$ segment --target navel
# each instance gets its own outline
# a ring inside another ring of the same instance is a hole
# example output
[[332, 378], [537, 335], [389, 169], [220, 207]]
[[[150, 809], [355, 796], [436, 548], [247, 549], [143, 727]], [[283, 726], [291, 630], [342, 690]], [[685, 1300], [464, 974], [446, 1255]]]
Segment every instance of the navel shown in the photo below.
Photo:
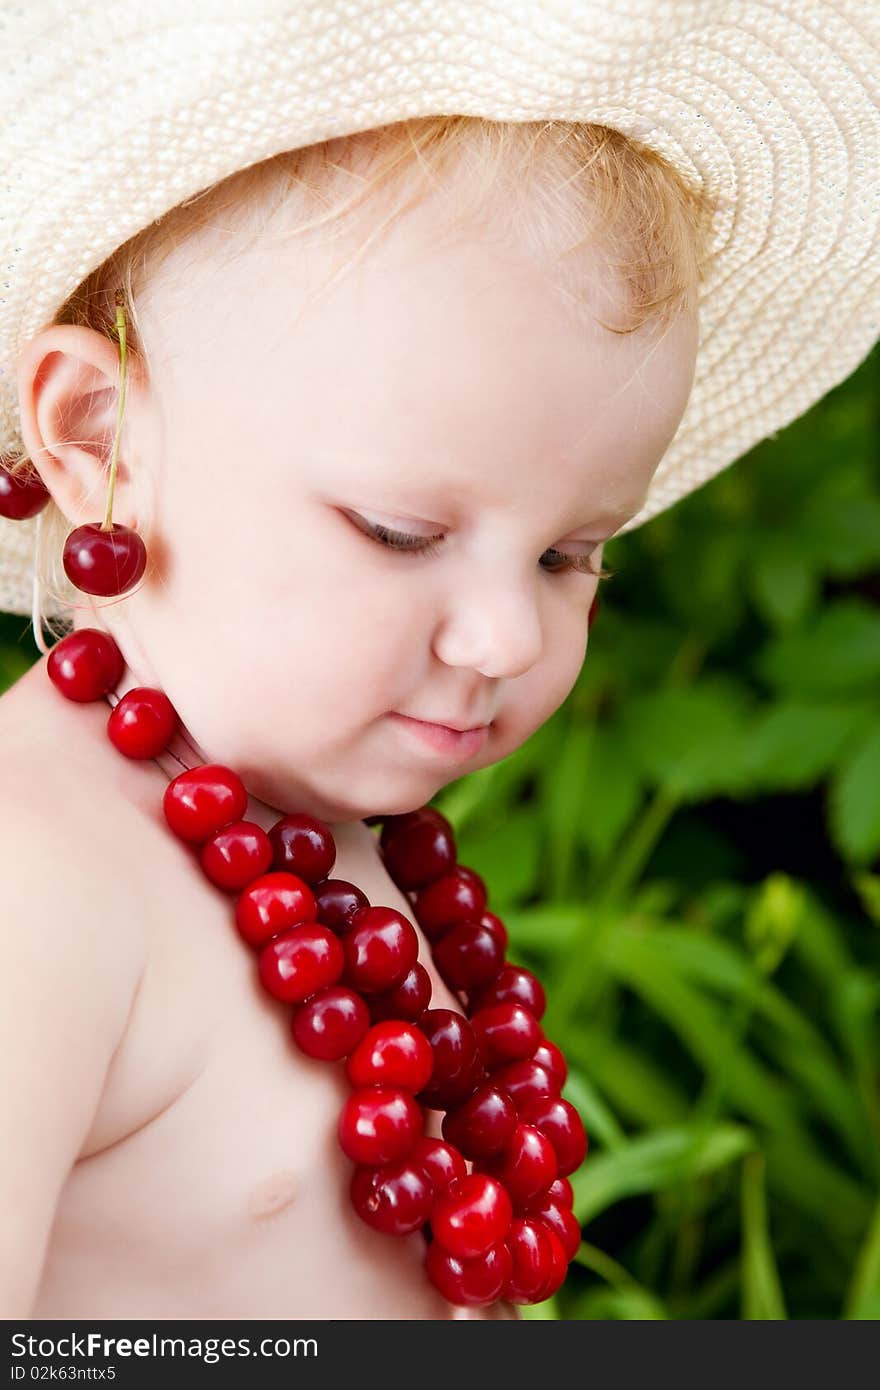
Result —
[[257, 1219], [275, 1215], [289, 1205], [295, 1198], [298, 1188], [297, 1174], [290, 1170], [279, 1170], [258, 1183], [252, 1191], [247, 1203], [249, 1215]]

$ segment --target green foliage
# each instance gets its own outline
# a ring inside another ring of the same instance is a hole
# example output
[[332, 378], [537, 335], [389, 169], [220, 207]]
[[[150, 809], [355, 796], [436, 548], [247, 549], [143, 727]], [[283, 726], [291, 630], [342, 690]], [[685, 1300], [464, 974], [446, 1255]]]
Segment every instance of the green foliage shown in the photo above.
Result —
[[[524, 1313], [539, 1319], [880, 1318], [880, 606], [879, 349], [854, 375], [793, 425], [650, 523], [605, 548], [611, 568], [582, 672], [564, 707], [510, 758], [447, 787], [436, 802], [456, 824], [461, 862], [477, 867], [510, 931], [510, 957], [534, 968], [548, 987], [544, 1031], [562, 1045], [571, 1067], [564, 1094], [581, 1110], [591, 1149], [573, 1184], [584, 1240], [557, 1297]], [[10, 684], [34, 657], [18, 643], [24, 620], [0, 621], [0, 684]]]

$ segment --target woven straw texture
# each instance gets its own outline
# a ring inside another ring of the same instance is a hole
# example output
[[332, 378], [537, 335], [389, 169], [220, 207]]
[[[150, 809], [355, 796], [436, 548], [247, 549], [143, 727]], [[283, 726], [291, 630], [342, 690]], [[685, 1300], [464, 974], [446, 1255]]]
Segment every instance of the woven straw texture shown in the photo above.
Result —
[[[623, 530], [640, 526], [802, 413], [856, 368], [880, 334], [880, 0], [603, 0], [561, 3], [556, 0], [339, 0], [317, 3], [270, 0], [117, 0], [104, 4], [57, 0], [15, 4], [0, 0], [2, 163], [0, 170], [0, 454], [20, 443], [16, 365], [23, 344], [47, 322], [74, 287], [119, 244], [180, 201], [236, 170], [280, 151], [409, 117], [450, 111], [506, 120], [565, 119], [601, 122], [640, 139], [721, 200], [701, 302], [701, 339], [692, 397], [642, 510]], [[0, 521], [0, 609], [29, 614], [35, 522]]]

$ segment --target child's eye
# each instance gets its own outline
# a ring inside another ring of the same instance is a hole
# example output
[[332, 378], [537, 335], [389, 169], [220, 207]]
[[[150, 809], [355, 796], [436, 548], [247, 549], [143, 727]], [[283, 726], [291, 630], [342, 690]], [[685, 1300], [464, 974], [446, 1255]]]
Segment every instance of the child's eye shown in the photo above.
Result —
[[[363, 522], [368, 535], [384, 546], [407, 551], [411, 554], [426, 557], [436, 553], [443, 536], [424, 537], [396, 531], [377, 523]], [[577, 555], [569, 555], [554, 549], [548, 549], [543, 555], [559, 557], [553, 568], [545, 567], [548, 573], [557, 574], [571, 572], [589, 575], [601, 579], [611, 577], [614, 571], [603, 568], [597, 571], [592, 567], [592, 553]]]

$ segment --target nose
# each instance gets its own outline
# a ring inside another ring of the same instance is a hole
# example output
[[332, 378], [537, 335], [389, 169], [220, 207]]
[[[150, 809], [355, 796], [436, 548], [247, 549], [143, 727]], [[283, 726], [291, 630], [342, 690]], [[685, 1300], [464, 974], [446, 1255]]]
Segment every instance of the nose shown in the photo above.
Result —
[[436, 656], [449, 666], [466, 666], [492, 678], [514, 678], [529, 670], [539, 658], [544, 644], [537, 584], [524, 577], [519, 580], [512, 579], [508, 570], [505, 575], [470, 583], [451, 596], [435, 637], [434, 650]]

